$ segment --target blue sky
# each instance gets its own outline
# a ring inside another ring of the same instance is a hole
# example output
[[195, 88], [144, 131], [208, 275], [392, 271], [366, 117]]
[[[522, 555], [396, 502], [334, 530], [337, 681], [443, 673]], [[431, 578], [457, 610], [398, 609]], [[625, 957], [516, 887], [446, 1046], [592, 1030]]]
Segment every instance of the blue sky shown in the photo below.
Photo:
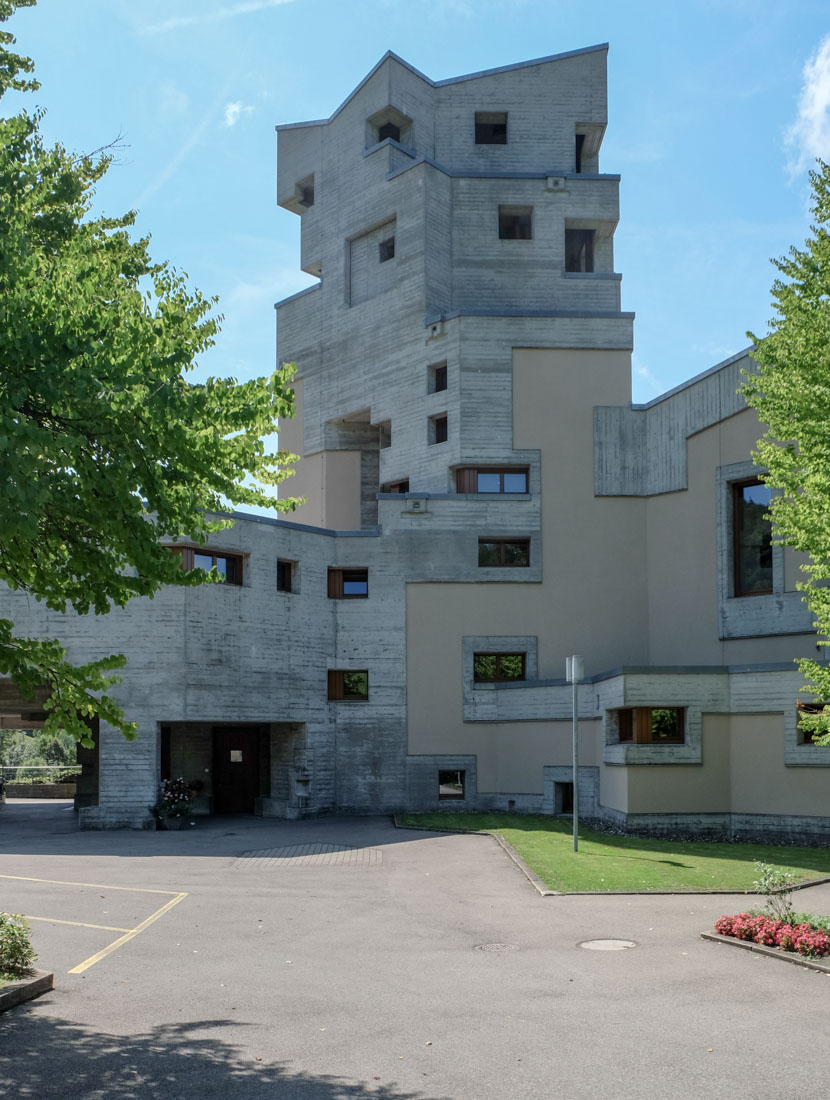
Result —
[[[98, 189], [98, 209], [111, 214], [138, 209], [137, 232], [152, 234], [152, 256], [172, 261], [206, 294], [218, 294], [225, 321], [217, 345], [201, 362], [200, 373], [245, 378], [271, 371], [275, 356], [273, 303], [313, 281], [299, 271], [299, 219], [275, 205], [275, 124], [329, 116], [388, 48], [435, 80], [609, 41], [609, 122], [601, 157], [600, 170], [621, 173], [621, 221], [616, 236], [616, 270], [623, 272], [623, 309], [635, 311], [634, 401], [646, 401], [747, 346], [746, 330], [763, 333], [770, 315], [771, 258], [802, 242], [810, 229], [808, 171], [816, 155], [830, 161], [830, 7], [825, 0], [516, 0], [352, 0], [41, 0], [36, 8], [19, 10], [9, 23], [20, 51], [34, 58], [42, 88], [28, 102], [45, 107], [44, 134], [75, 151], [91, 151], [121, 134], [125, 148]], [[18, 99], [8, 96], [3, 106], [16, 110]]]

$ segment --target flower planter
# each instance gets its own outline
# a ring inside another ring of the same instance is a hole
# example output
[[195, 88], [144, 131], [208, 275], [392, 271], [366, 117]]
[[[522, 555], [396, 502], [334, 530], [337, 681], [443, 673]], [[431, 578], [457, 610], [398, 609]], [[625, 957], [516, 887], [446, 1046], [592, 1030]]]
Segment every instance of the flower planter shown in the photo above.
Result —
[[180, 830], [184, 826], [185, 820], [183, 817], [162, 817], [162, 821], [165, 829], [172, 831]]

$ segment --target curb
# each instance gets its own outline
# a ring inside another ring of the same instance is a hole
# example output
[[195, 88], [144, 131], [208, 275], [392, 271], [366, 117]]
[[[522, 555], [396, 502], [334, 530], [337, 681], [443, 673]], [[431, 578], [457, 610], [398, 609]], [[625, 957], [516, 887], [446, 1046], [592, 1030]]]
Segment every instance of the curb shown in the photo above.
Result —
[[830, 975], [830, 962], [824, 963], [802, 956], [794, 952], [785, 952], [778, 948], [759, 944], [746, 940], [740, 940], [734, 937], [708, 932], [701, 932], [700, 938], [707, 941], [748, 950], [771, 958]]
[[6, 1011], [53, 989], [53, 973], [35, 969], [30, 976], [15, 981], [0, 987], [0, 1013]]

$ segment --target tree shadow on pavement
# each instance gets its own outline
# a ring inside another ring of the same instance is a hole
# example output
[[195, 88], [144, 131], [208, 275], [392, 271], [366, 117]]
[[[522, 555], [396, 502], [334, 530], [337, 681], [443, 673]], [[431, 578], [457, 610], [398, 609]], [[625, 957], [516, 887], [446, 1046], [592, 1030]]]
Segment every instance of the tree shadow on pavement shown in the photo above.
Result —
[[286, 1062], [264, 1057], [260, 1062], [252, 1052], [236, 1046], [210, 1033], [217, 1028], [246, 1027], [223, 1019], [159, 1025], [144, 1033], [124, 1036], [97, 1031], [53, 1017], [32, 1013], [23, 1006], [0, 1017], [0, 1095], [27, 1100], [112, 1100], [219, 1100], [417, 1100], [447, 1100], [428, 1093], [403, 1090], [395, 1081], [364, 1081], [327, 1075], [317, 1076], [290, 1068]]

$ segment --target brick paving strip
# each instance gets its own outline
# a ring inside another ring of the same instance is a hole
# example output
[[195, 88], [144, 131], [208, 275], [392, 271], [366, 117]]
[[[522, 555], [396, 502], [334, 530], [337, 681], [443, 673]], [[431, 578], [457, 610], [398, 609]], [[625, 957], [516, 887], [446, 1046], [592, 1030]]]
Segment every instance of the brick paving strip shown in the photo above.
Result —
[[725, 936], [712, 932], [700, 932], [701, 939], [730, 946], [752, 951], [770, 958], [774, 958], [806, 968], [830, 974], [830, 959], [823, 961], [802, 956], [795, 952], [786, 952], [779, 948], [759, 944], [746, 940], [741, 940], [731, 936]]
[[53, 989], [53, 973], [35, 969], [30, 975], [7, 983], [0, 986], [0, 1013], [10, 1009], [24, 1002], [32, 999]]

